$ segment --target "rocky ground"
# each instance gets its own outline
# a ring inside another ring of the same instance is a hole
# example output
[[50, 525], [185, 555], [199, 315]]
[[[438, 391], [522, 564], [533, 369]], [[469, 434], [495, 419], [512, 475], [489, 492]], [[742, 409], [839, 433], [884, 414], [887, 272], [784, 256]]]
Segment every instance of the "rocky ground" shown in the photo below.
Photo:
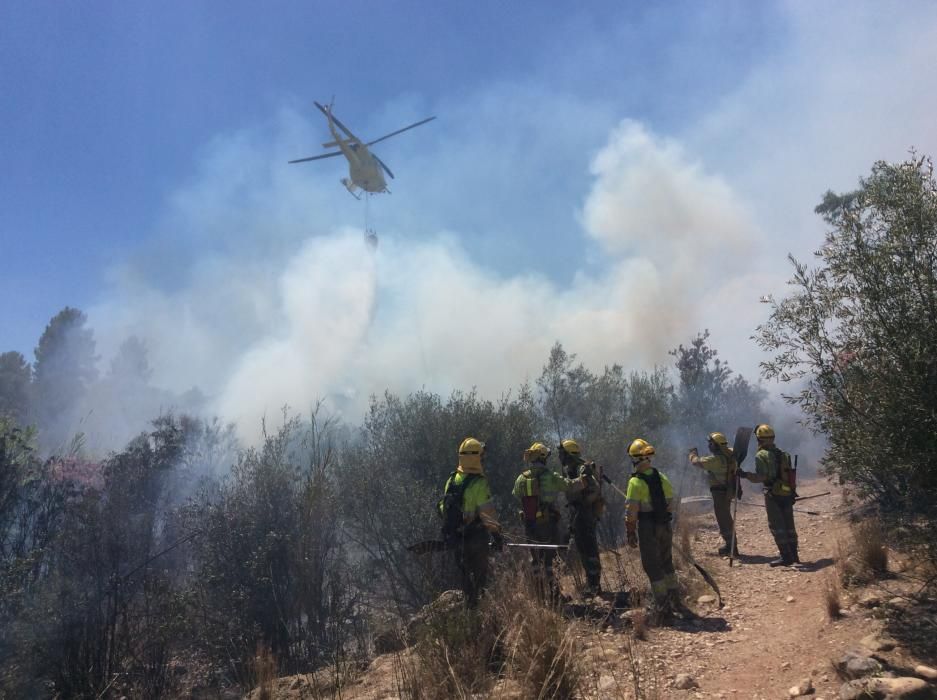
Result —
[[[715, 553], [720, 541], [710, 514], [683, 518], [695, 558], [716, 577], [726, 605], [719, 610], [713, 594], [697, 576], [690, 577], [688, 598], [701, 617], [666, 628], [650, 628], [636, 639], [633, 614], [612, 614], [604, 621], [577, 621], [576, 631], [586, 671], [580, 694], [587, 698], [786, 698], [803, 696], [821, 699], [873, 697], [937, 697], [937, 648], [937, 603], [915, 597], [920, 584], [901, 573], [910, 565], [894, 555], [890, 558], [893, 575], [867, 586], [850, 588], [841, 594], [841, 617], [830, 619], [827, 589], [839, 579], [836, 558], [843, 555], [852, 535], [842, 494], [823, 481], [802, 485], [803, 495], [833, 489], [833, 494], [805, 502], [800, 506], [819, 515], [797, 514], [802, 566], [771, 568], [766, 563], [776, 555], [762, 507], [740, 507], [738, 522], [741, 558], [733, 567]], [[397, 697], [397, 679], [404, 651], [377, 657], [367, 671], [336, 694], [325, 677], [299, 676], [277, 680], [272, 698], [335, 697], [359, 700]], [[626, 549], [619, 558], [606, 554], [606, 574], [624, 573], [626, 579], [637, 580], [637, 555]], [[500, 683], [490, 697], [519, 697], [517, 690], [508, 683]], [[744, 500], [758, 502], [761, 496], [749, 493]], [[582, 610], [573, 605], [569, 615]]]

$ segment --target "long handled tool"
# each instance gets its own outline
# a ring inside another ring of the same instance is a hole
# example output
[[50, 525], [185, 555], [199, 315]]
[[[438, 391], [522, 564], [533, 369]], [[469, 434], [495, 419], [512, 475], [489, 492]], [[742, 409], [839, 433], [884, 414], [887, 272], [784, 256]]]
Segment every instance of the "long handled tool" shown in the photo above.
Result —
[[736, 473], [734, 478], [732, 487], [734, 492], [731, 536], [729, 556], [729, 568], [733, 566], [735, 554], [737, 546], [736, 537], [737, 507], [741, 498], [741, 483], [738, 471], [747, 454], [752, 432], [752, 428], [748, 427], [739, 427], [737, 430], [733, 447], [733, 451], [736, 463]]
[[[451, 550], [455, 547], [455, 543], [448, 543], [442, 540], [426, 540], [409, 545], [405, 549], [415, 554], [421, 554]], [[569, 548], [568, 544], [519, 543], [508, 543], [506, 541], [505, 546], [513, 548], [532, 549], [560, 550]]]
[[833, 492], [828, 491], [822, 493], [801, 497], [799, 496], [795, 498], [795, 502], [798, 502], [811, 499], [828, 495], [829, 495]]
[[[794, 512], [804, 513], [804, 514], [816, 516], [821, 515], [820, 512], [802, 509], [794, 508]], [[742, 505], [765, 508], [767, 507], [763, 504], [745, 501], [741, 501]]]

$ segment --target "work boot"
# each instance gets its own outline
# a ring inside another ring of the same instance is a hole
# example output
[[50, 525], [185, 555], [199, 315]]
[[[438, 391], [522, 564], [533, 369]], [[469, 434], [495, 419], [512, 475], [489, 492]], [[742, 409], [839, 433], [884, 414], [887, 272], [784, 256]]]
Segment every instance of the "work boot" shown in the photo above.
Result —
[[[730, 545], [727, 543], [718, 549], [718, 556], [728, 557], [730, 552]], [[733, 556], [736, 557], [740, 556], [740, 555], [736, 541]]]
[[780, 557], [768, 563], [772, 567], [785, 566], [789, 566], [795, 563], [796, 554], [792, 553], [792, 549], [790, 545], [786, 545], [782, 547], [779, 545]]
[[648, 615], [648, 619], [656, 626], [669, 626], [673, 624], [674, 620], [674, 613], [668, 600], [654, 600], [649, 606]]
[[670, 608], [675, 616], [682, 620], [690, 620], [698, 617], [695, 612], [684, 605], [680, 596], [679, 591], [672, 589], [668, 591], [668, 601]]

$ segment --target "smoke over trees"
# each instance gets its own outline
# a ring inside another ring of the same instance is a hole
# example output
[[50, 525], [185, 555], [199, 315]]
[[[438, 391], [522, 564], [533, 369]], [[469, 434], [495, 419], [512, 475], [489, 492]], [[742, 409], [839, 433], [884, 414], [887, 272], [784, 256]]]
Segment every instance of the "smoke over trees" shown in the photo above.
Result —
[[[442, 484], [455, 467], [457, 446], [469, 434], [486, 442], [488, 472], [501, 520], [510, 528], [517, 518], [510, 492], [525, 448], [535, 439], [552, 443], [574, 436], [619, 484], [625, 480], [624, 445], [638, 434], [660, 445], [661, 465], [672, 473], [683, 467], [681, 446], [671, 445], [673, 424], [684, 413], [690, 382], [666, 368], [627, 372], [619, 364], [594, 372], [556, 343], [534, 387], [525, 383], [492, 402], [472, 390], [443, 397], [427, 391], [374, 397], [361, 426], [336, 421], [320, 406], [306, 419], [284, 412], [282, 426], [264, 425], [264, 440], [258, 448], [239, 448], [231, 426], [187, 416], [161, 415], [122, 449], [97, 462], [79, 440], [69, 454], [41, 460], [35, 433], [5, 418], [0, 428], [0, 555], [0, 689], [15, 695], [97, 696], [107, 688], [140, 697], [162, 697], [176, 691], [178, 679], [170, 670], [176, 659], [197, 659], [213, 668], [212, 684], [247, 684], [258, 645], [271, 651], [282, 671], [297, 672], [335, 663], [350, 663], [370, 651], [371, 620], [417, 609], [454, 582], [447, 559], [414, 557], [405, 547], [415, 541], [438, 536], [439, 521], [434, 508]], [[102, 378], [95, 375], [93, 335], [81, 312], [67, 308], [52, 321], [37, 350], [37, 376], [41, 378], [48, 426], [38, 421], [40, 442], [69, 440], [58, 410], [101, 403], [100, 415], [120, 413], [125, 391], [158, 396], [150, 385], [146, 347], [133, 337], [125, 343]], [[717, 377], [706, 385], [705, 401], [694, 403], [703, 421], [706, 401], [713, 416], [730, 417], [731, 373], [701, 344], [696, 376]], [[621, 541], [621, 498], [611, 493], [602, 536], [609, 546]], [[62, 406], [49, 400], [57, 394], [54, 378], [70, 371], [77, 376], [63, 379]], [[15, 376], [29, 368], [21, 357], [10, 357]], [[751, 410], [759, 410], [760, 395], [753, 389]], [[13, 404], [18, 394], [5, 388], [4, 400]]]
[[64, 450], [67, 440], [76, 430], [82, 400], [98, 375], [96, 364], [95, 343], [91, 329], [87, 327], [87, 318], [83, 312], [66, 306], [47, 325], [35, 350], [35, 361], [33, 367], [35, 411], [37, 421], [43, 428], [40, 438], [44, 447], [55, 450]]

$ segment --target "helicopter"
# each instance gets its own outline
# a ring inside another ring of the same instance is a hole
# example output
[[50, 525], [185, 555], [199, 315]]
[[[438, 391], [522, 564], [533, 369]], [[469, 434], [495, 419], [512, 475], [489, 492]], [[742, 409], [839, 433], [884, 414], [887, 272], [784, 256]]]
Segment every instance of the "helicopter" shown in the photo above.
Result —
[[[392, 132], [372, 141], [364, 142], [353, 134], [332, 112], [332, 105], [324, 106], [314, 101], [315, 106], [326, 116], [333, 140], [323, 144], [323, 148], [331, 148], [338, 147], [339, 150], [314, 156], [288, 161], [289, 164], [305, 162], [343, 155], [349, 163], [349, 178], [341, 178], [341, 182], [354, 197], [359, 198], [358, 189], [368, 194], [377, 193], [389, 193], [382, 170], [393, 180], [394, 175], [387, 165], [375, 154], [368, 149], [372, 145], [408, 130], [434, 120], [435, 115]], [[336, 127], [346, 134], [344, 139], [338, 132]]]

